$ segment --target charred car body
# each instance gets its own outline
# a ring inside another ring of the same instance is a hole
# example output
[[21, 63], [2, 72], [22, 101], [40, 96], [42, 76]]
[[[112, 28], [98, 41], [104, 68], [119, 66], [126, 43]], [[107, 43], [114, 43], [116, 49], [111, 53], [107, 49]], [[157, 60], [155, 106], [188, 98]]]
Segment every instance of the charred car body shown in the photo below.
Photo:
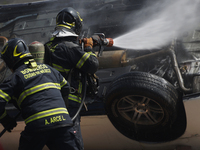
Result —
[[[109, 48], [105, 48], [103, 55], [99, 57], [100, 67], [96, 74], [99, 78], [99, 89], [98, 94], [92, 97], [88, 96], [86, 98], [87, 111], [83, 108], [81, 115], [101, 115], [106, 113], [110, 120], [117, 130], [127, 137], [134, 140], [142, 142], [164, 142], [176, 139], [183, 135], [187, 126], [187, 119], [184, 104], [184, 100], [189, 100], [199, 97], [200, 85], [200, 71], [199, 73], [200, 61], [197, 59], [199, 47], [198, 40], [199, 30], [194, 30], [195, 39], [191, 34], [180, 40], [176, 39], [161, 49], [149, 50], [122, 50], [115, 47]], [[55, 26], [55, 17], [58, 11], [63, 8], [69, 6], [73, 7], [78, 10], [83, 16], [85, 24], [85, 31], [89, 37], [92, 33], [104, 32], [107, 37], [114, 38], [129, 30], [124, 22], [125, 16], [138, 10], [145, 6], [143, 1], [102, 0], [82, 1], [81, 3], [76, 0], [67, 2], [60, 0], [49, 0], [51, 1], [35, 2], [22, 4], [8, 5], [2, 5], [0, 8], [1, 12], [0, 17], [0, 35], [9, 39], [13, 37], [19, 37], [23, 39], [28, 43], [35, 41], [46, 42], [50, 38]], [[7, 108], [12, 114], [16, 110], [9, 104]], [[6, 75], [6, 67], [1, 73], [2, 81]]]

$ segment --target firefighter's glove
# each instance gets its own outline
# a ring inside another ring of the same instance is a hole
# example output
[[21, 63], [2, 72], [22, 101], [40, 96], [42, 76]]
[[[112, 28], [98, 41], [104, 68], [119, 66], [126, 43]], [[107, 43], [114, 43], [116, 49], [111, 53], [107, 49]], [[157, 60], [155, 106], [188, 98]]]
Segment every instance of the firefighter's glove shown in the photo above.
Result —
[[91, 38], [84, 38], [84, 51], [88, 52], [91, 51], [92, 51], [93, 45], [93, 39]]
[[95, 46], [103, 44], [102, 43], [102, 42], [101, 38], [97, 35], [93, 35], [92, 37], [93, 41], [93, 45]]
[[6, 115], [3, 119], [0, 120], [1, 122], [1, 123], [5, 129], [9, 132], [11, 132], [12, 129], [17, 126], [16, 120], [15, 119], [10, 117], [11, 116]]

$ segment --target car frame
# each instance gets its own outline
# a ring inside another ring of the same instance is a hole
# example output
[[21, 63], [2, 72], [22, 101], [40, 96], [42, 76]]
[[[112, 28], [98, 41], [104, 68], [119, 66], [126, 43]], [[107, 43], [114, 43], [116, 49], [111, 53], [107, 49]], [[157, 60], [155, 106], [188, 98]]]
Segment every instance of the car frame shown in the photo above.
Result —
[[[199, 100], [199, 60], [194, 58], [198, 57], [198, 52], [194, 51], [193, 47], [198, 49], [199, 43], [198, 39], [191, 38], [191, 33], [187, 38], [171, 40], [173, 41], [167, 44], [160, 49], [148, 50], [127, 49], [123, 50], [117, 47], [105, 48], [103, 54], [99, 57], [100, 67], [96, 74], [99, 79], [99, 90], [97, 95], [87, 96], [85, 101], [85, 105], [81, 112], [81, 116], [107, 115], [113, 126], [124, 136], [141, 144], [152, 143], [148, 146], [144, 146], [147, 150], [150, 146], [156, 148], [155, 143], [164, 143], [162, 146], [170, 145], [170, 143], [184, 143], [184, 138], [189, 140], [194, 138], [198, 139], [199, 132], [198, 130], [199, 122], [194, 123], [197, 119]], [[85, 1], [84, 9], [80, 9], [78, 1], [70, 1], [67, 5], [61, 0], [56, 9], [52, 6], [56, 1], [52, 1], [28, 3], [22, 4], [1, 6], [3, 12], [0, 21], [2, 24], [0, 31], [1, 35], [9, 39], [13, 37], [18, 37], [26, 39], [26, 44], [36, 40], [42, 43], [48, 40], [55, 26], [55, 18], [56, 14], [60, 8], [68, 6], [73, 6], [84, 13], [86, 25], [85, 31], [87, 37], [96, 32], [103, 32], [110, 37], [114, 38], [129, 30], [121, 20], [125, 16], [129, 13], [132, 13], [144, 7], [144, 1], [138, 1], [134, 2], [126, 1], [121, 5], [120, 1], [103, 1], [86, 10], [88, 4], [92, 5], [97, 2]], [[11, 103], [6, 108], [13, 117], [18, 112]], [[198, 143], [193, 144], [193, 140], [187, 144], [195, 148], [200, 147]], [[95, 21], [97, 14], [100, 14], [100, 21]], [[24, 8], [23, 11], [15, 12], [17, 8]], [[5, 67], [1, 74], [8, 70]], [[91, 17], [96, 24], [90, 22]], [[199, 29], [195, 29], [194, 32], [198, 33]], [[117, 13], [116, 9], [120, 11], [124, 13]], [[44, 10], [38, 9], [45, 6]], [[18, 118], [18, 121], [22, 121], [22, 118]]]

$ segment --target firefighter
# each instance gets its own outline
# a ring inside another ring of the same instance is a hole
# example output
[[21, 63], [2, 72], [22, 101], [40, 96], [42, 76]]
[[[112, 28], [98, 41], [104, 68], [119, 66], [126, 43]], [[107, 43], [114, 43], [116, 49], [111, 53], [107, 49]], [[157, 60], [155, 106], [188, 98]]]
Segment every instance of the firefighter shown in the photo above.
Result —
[[[80, 105], [83, 95], [82, 91], [82, 87], [83, 83], [81, 79], [81, 74], [85, 73], [89, 74], [93, 74], [97, 71], [99, 64], [97, 57], [92, 50], [93, 46], [93, 38], [88, 38], [83, 50], [79, 42], [78, 38], [82, 30], [83, 25], [83, 21], [79, 13], [71, 7], [67, 7], [59, 12], [56, 17], [56, 27], [53, 33], [53, 37], [45, 44], [45, 63], [52, 65], [56, 69], [61, 72], [61, 73], [70, 83], [71, 88], [67, 104], [66, 104], [69, 111], [71, 117], [74, 117]], [[82, 137], [80, 127], [80, 115], [77, 115], [74, 121], [74, 126], [77, 132], [77, 137], [80, 142], [80, 150], [84, 149]]]
[[[19, 38], [14, 38], [9, 40], [3, 48], [1, 54], [2, 58], [6, 64], [13, 73], [11, 77], [7, 79], [2, 83], [0, 85], [0, 121], [7, 131], [11, 132], [12, 129], [17, 125], [15, 120], [6, 113], [5, 107], [6, 103], [13, 102], [16, 107], [21, 110], [21, 115], [24, 120], [26, 124], [25, 130], [21, 132], [21, 134], [19, 146], [19, 150], [42, 150], [46, 144], [49, 149], [56, 150], [78, 150], [72, 121], [66, 108], [65, 103], [63, 97], [68, 97], [69, 89], [69, 84], [61, 74], [56, 70], [46, 64], [36, 63], [29, 51], [28, 48], [23, 40]], [[61, 94], [61, 90], [63, 91], [63, 95]]]

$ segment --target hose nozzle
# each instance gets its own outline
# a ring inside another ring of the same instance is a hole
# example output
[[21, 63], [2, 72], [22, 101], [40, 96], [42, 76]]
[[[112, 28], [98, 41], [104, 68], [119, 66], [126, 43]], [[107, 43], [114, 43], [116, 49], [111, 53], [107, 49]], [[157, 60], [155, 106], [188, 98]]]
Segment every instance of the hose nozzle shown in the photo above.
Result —
[[106, 45], [108, 47], [112, 47], [114, 42], [112, 38], [106, 38], [106, 42], [107, 40]]

